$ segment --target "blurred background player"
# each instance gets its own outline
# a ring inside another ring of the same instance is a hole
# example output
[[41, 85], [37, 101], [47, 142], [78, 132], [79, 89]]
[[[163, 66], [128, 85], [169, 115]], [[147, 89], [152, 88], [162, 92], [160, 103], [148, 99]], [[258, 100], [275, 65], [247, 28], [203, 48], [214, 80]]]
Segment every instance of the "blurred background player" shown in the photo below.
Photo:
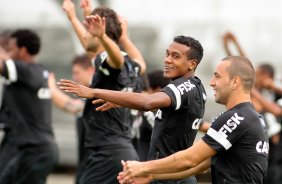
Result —
[[[77, 143], [78, 153], [77, 151], [78, 159], [78, 164], [76, 170], [76, 181], [77, 183], [81, 174], [81, 169], [86, 162], [90, 152], [89, 150], [85, 148], [85, 121], [82, 116], [82, 112], [85, 104], [85, 100], [80, 98], [75, 98], [68, 95], [64, 93], [57, 87], [55, 75], [52, 73], [49, 74], [48, 84], [50, 88], [52, 96], [52, 102], [58, 107], [63, 110], [76, 116]], [[72, 76], [73, 80], [83, 85], [88, 86], [90, 85], [92, 77], [95, 71], [95, 69], [92, 65], [90, 58], [85, 54], [79, 55], [74, 58], [72, 62]]]
[[0, 73], [10, 82], [5, 85], [4, 98], [4, 103], [6, 110], [7, 122], [11, 128], [11, 135], [13, 138], [13, 146], [16, 146], [17, 152], [13, 158], [9, 161], [1, 172], [0, 177], [0, 183], [29, 183], [40, 184], [45, 183], [47, 177], [57, 163], [58, 159], [58, 149], [55, 141], [51, 123], [51, 95], [48, 86], [48, 71], [39, 64], [36, 63], [36, 57], [40, 50], [41, 45], [39, 36], [31, 30], [23, 29], [25, 30], [17, 30], [12, 33], [9, 40], [8, 49], [8, 53], [1, 47], [0, 56]]

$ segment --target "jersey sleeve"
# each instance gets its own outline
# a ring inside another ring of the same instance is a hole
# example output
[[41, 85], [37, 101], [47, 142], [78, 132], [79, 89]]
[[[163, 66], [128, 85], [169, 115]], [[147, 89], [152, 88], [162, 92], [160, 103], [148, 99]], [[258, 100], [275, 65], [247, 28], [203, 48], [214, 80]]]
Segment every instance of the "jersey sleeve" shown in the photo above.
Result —
[[[43, 77], [38, 77], [45, 74], [40, 70], [38, 70], [33, 68], [29, 65], [20, 61], [7, 60], [3, 68], [3, 76], [10, 82], [21, 82], [26, 84], [33, 88], [37, 88], [41, 87], [42, 83]], [[45, 78], [48, 78], [48, 73], [46, 70], [45, 76], [46, 74]]]
[[13, 60], [9, 59], [10, 60], [7, 60], [3, 66], [3, 73], [2, 73], [5, 78], [11, 82], [16, 82], [18, 79], [18, 70], [17, 70], [15, 62]]
[[173, 81], [161, 90], [162, 91], [166, 93], [171, 99], [171, 107], [175, 109], [176, 110], [180, 109], [181, 107], [188, 106], [189, 102], [194, 95], [194, 90], [196, 90], [196, 88], [194, 84], [189, 81], [191, 80], [184, 81], [180, 79], [181, 80], [177, 80]]
[[224, 114], [223, 114], [214, 121], [208, 131], [206, 135], [202, 138], [204, 142], [205, 142], [217, 151], [227, 150], [231, 148], [232, 146], [247, 130], [244, 126], [244, 122], [245, 118], [238, 113], [237, 112], [230, 113]]
[[104, 62], [102, 62], [100, 66], [99, 65], [98, 70], [100, 70], [106, 78], [107, 77], [118, 77], [119, 73], [120, 75], [121, 69], [117, 69], [113, 68], [109, 65], [107, 61]]

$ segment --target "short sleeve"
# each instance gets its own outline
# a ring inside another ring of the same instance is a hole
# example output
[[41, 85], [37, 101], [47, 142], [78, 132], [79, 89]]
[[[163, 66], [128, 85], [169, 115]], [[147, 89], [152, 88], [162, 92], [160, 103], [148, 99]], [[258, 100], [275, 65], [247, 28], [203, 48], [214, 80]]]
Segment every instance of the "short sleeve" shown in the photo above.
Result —
[[229, 112], [225, 114], [223, 114], [214, 121], [209, 129], [207, 133], [202, 139], [209, 145], [217, 151], [226, 150], [230, 149], [235, 142], [240, 138], [242, 134], [247, 131], [244, 127], [244, 124], [245, 118], [238, 113], [236, 112]]
[[16, 82], [18, 79], [18, 73], [17, 69], [16, 64], [13, 60], [9, 59], [10, 60], [7, 60], [3, 66], [3, 75], [5, 78], [11, 82]]
[[47, 80], [48, 78], [48, 71], [46, 70], [41, 69], [39, 65], [29, 64], [24, 63], [20, 61], [7, 60], [5, 63], [3, 70], [3, 74], [6, 79], [10, 82], [19, 82], [24, 83], [28, 85], [33, 88], [37, 88], [41, 87], [44, 79]]
[[182, 78], [181, 78], [178, 80], [173, 81], [161, 90], [162, 91], [166, 93], [171, 99], [172, 103], [171, 106], [176, 110], [180, 109], [181, 107], [186, 106], [189, 104], [189, 99], [193, 99], [195, 92], [194, 94], [194, 90], [197, 90], [195, 84], [191, 83], [191, 80], [185, 80]]

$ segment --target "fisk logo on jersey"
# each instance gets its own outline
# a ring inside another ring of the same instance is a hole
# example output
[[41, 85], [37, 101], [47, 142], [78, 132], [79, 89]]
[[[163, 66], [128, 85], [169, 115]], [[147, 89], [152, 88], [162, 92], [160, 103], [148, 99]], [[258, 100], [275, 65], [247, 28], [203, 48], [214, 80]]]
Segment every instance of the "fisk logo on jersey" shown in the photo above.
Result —
[[181, 95], [185, 94], [184, 93], [185, 90], [187, 92], [191, 90], [196, 86], [190, 82], [190, 80], [189, 80], [185, 82], [184, 82], [181, 84], [177, 86], [178, 90], [179, 90]]
[[229, 137], [228, 136], [227, 134], [229, 134], [233, 132], [241, 122], [240, 121], [244, 120], [244, 117], [240, 117], [236, 112], [230, 119], [228, 119], [226, 123], [222, 126], [218, 132], [220, 134], [225, 138]]

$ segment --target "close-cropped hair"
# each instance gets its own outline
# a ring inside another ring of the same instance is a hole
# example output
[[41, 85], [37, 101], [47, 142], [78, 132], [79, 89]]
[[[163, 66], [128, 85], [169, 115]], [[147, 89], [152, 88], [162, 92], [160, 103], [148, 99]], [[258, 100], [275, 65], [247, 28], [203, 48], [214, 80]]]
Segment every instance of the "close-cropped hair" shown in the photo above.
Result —
[[20, 29], [18, 30], [17, 30], [11, 34], [11, 38], [15, 38], [16, 39], [16, 43], [19, 48], [25, 47], [27, 50], [29, 54], [34, 55], [38, 54], [40, 50], [41, 45], [39, 36], [34, 32], [30, 30], [26, 29]]
[[91, 61], [91, 59], [85, 54], [81, 54], [83, 55], [79, 55], [75, 56], [75, 57], [72, 62], [72, 66], [77, 65], [81, 66], [82, 68], [86, 69], [90, 67], [93, 67]]
[[173, 41], [177, 43], [185, 45], [190, 48], [187, 54], [188, 59], [195, 59], [197, 61], [198, 65], [202, 59], [203, 55], [203, 48], [200, 42], [192, 37], [186, 36], [180, 35], [182, 36], [176, 36]]
[[241, 56], [230, 56], [223, 59], [221, 60], [223, 61], [227, 61], [231, 62], [230, 66], [227, 67], [226, 70], [230, 77], [230, 79], [231, 79], [237, 76], [241, 79], [244, 90], [250, 91], [252, 88], [254, 84], [255, 78], [255, 71], [253, 66], [250, 60], [245, 57]]
[[93, 10], [91, 14], [92, 15], [98, 14], [101, 18], [104, 17], [105, 17], [106, 21], [106, 32], [107, 36], [108, 36], [117, 43], [118, 43], [119, 40], [122, 32], [121, 24], [119, 20], [118, 21], [118, 16], [116, 12], [113, 10], [109, 8], [105, 7], [98, 7]]
[[265, 63], [264, 64], [260, 64], [259, 67], [263, 72], [267, 74], [272, 78], [274, 78], [275, 72], [274, 67], [272, 65]]

